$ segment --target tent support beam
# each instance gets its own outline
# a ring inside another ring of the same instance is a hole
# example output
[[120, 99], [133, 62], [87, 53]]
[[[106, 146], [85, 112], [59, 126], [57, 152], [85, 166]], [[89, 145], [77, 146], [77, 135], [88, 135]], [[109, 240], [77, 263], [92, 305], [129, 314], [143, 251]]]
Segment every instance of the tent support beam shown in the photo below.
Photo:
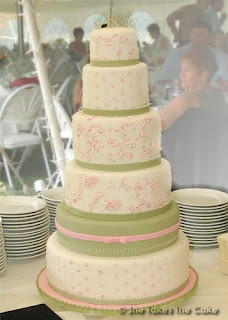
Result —
[[44, 102], [44, 106], [46, 115], [50, 129], [51, 136], [53, 143], [54, 150], [56, 158], [56, 162], [57, 168], [59, 172], [62, 185], [64, 185], [64, 171], [66, 162], [65, 157], [64, 149], [64, 145], [60, 135], [60, 131], [55, 111], [54, 103], [52, 95], [52, 89], [49, 81], [46, 62], [44, 58], [43, 51], [41, 44], [39, 32], [37, 26], [35, 14], [32, 4], [27, 0], [23, 1], [24, 14], [26, 21], [29, 33], [37, 71], [38, 73], [41, 90]]

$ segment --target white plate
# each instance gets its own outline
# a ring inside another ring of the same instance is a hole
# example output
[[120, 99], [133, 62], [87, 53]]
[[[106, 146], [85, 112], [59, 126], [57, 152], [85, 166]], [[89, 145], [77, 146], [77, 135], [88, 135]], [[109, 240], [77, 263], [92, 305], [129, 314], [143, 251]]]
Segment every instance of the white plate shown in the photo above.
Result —
[[192, 225], [182, 224], [181, 223], [180, 228], [184, 228], [190, 231], [190, 232], [195, 230], [199, 230], [204, 231], [211, 233], [213, 231], [219, 231], [224, 229], [224, 230], [226, 229], [227, 231], [227, 226], [225, 225], [220, 225], [217, 227], [212, 228], [211, 226], [205, 226], [201, 227], [203, 226]]
[[40, 240], [37, 239], [37, 241], [29, 242], [25, 242], [17, 243], [19, 242], [10, 243], [6, 243], [5, 248], [6, 249], [18, 248], [20, 251], [20, 248], [26, 247], [27, 248], [31, 247], [35, 247], [39, 245], [43, 245], [43, 243], [46, 243], [49, 237], [49, 235], [43, 238], [38, 239]]
[[212, 223], [206, 222], [202, 222], [202, 223], [191, 221], [193, 220], [187, 221], [180, 220], [180, 225], [184, 225], [192, 227], [199, 226], [201, 228], [208, 228], [215, 229], [221, 227], [221, 226], [226, 227], [228, 228], [228, 226], [227, 219], [223, 221], [213, 222]]
[[185, 206], [178, 203], [178, 204], [180, 211], [198, 212], [206, 213], [207, 212], [211, 212], [211, 213], [215, 212], [219, 212], [223, 211], [224, 212], [228, 212], [228, 208], [227, 204], [219, 206], [207, 207], [188, 206]]
[[7, 266], [7, 260], [5, 257], [4, 261], [0, 262], [0, 270], [4, 268], [5, 266], [6, 264]]
[[29, 221], [23, 222], [25, 221], [19, 222], [15, 222], [15, 221], [11, 223], [4, 223], [4, 234], [6, 230], [7, 229], [14, 229], [15, 231], [15, 227], [17, 229], [21, 229], [26, 227], [27, 228], [31, 228], [37, 225], [38, 225], [42, 224], [48, 220], [50, 221], [50, 217], [49, 214], [45, 213], [47, 214], [40, 216], [40, 219], [33, 221]]
[[35, 218], [37, 219], [32, 219], [20, 220], [22, 219], [8, 220], [4, 221], [4, 231], [6, 227], [8, 228], [12, 226], [16, 227], [17, 226], [21, 227], [22, 226], [28, 226], [35, 225], [43, 221], [48, 218], [49, 220], [50, 218], [48, 211], [47, 211], [40, 215]]
[[40, 234], [37, 234], [33, 235], [29, 234], [27, 237], [23, 237], [19, 238], [20, 237], [15, 237], [7, 238], [5, 242], [5, 244], [10, 245], [25, 243], [33, 243], [39, 241], [41, 239], [48, 237], [49, 233], [49, 228], [47, 228], [46, 231]]
[[[49, 230], [50, 225], [49, 221], [43, 226], [42, 227], [42, 228], [35, 230], [28, 231], [19, 233], [17, 232], [12, 232], [4, 233], [5, 240], [6, 242], [7, 238], [11, 238], [9, 237], [16, 238], [14, 237], [20, 238], [27, 237], [29, 235], [33, 235], [38, 233], [42, 233], [41, 234], [47, 230], [48, 228]], [[33, 236], [32, 237], [33, 239]]]
[[218, 244], [189, 244], [190, 248], [217, 248], [218, 246]]
[[227, 226], [228, 224], [228, 220], [226, 216], [224, 217], [220, 217], [216, 219], [210, 218], [212, 219], [208, 218], [194, 217], [189, 217], [180, 215], [180, 218], [181, 222], [184, 222], [196, 224], [198, 223], [201, 224], [205, 223], [206, 224], [210, 224], [210, 223], [214, 225], [222, 222], [227, 222]]
[[49, 200], [51, 202], [60, 202], [65, 200], [65, 187], [56, 187], [58, 188], [54, 188], [46, 190], [42, 193], [42, 197], [43, 196], [45, 200]]
[[21, 254], [22, 253], [28, 253], [39, 250], [40, 248], [40, 250], [45, 248], [46, 246], [46, 241], [41, 242], [43, 243], [39, 243], [35, 245], [28, 247], [27, 246], [18, 248], [12, 247], [10, 247], [6, 248], [6, 253], [7, 255], [12, 253], [14, 254], [15, 253]]
[[57, 206], [61, 203], [61, 201], [55, 202], [51, 202], [47, 200], [45, 200], [46, 203], [49, 208], [53, 208], [54, 209], [55, 208], [56, 210]]
[[12, 258], [19, 259], [30, 258], [34, 257], [38, 255], [45, 254], [46, 252], [46, 248], [41, 248], [43, 249], [37, 249], [36, 251], [25, 253], [13, 253], [7, 254], [7, 258], [12, 259]]
[[13, 232], [21, 233], [26, 232], [30, 230], [39, 229], [39, 227], [45, 226], [48, 223], [50, 223], [50, 218], [48, 217], [43, 217], [45, 218], [33, 224], [29, 225], [21, 224], [23, 225], [13, 225], [5, 226], [4, 229], [4, 234], [12, 232], [15, 233]]
[[4, 223], [8, 223], [12, 221], [27, 221], [27, 220], [31, 221], [39, 219], [39, 217], [45, 214], [49, 214], [47, 207], [45, 207], [45, 208], [32, 214], [17, 215], [17, 216], [12, 215], [8, 215], [5, 217], [3, 217], [3, 219]]
[[7, 257], [9, 259], [16, 260], [29, 259], [34, 258], [39, 256], [44, 255], [46, 254], [46, 250], [42, 251], [39, 252], [35, 253], [34, 253], [30, 255], [24, 255], [26, 256], [19, 255], [21, 256], [11, 255]]
[[180, 209], [180, 214], [188, 216], [197, 216], [208, 217], [212, 217], [216, 218], [220, 216], [222, 217], [223, 216], [228, 216], [228, 212], [227, 211], [223, 212], [224, 211], [218, 212], [216, 212], [216, 211], [212, 213], [213, 212], [201, 212], [203, 211], [199, 212], [195, 211], [196, 212], [192, 212], [181, 210]]
[[204, 207], [219, 206], [224, 205], [228, 203], [228, 194], [217, 190], [200, 188], [191, 188], [187, 189], [183, 189], [177, 190], [172, 192], [172, 199], [180, 204], [194, 207], [195, 206], [200, 207]]
[[198, 216], [189, 216], [185, 214], [180, 214], [180, 218], [181, 220], [186, 219], [196, 221], [200, 220], [208, 222], [211, 221], [219, 221], [223, 220], [228, 219], [228, 217], [226, 216], [204, 216], [206, 217]]
[[13, 214], [18, 213], [16, 214], [25, 213], [29, 213], [37, 211], [43, 209], [46, 205], [45, 201], [41, 199], [35, 198], [37, 197], [19, 196], [0, 196], [0, 214], [3, 213], [11, 213]]
[[0, 267], [0, 273], [3, 273], [7, 268], [7, 264], [5, 264], [5, 266], [1, 269]]
[[186, 230], [182, 228], [181, 229], [187, 236], [191, 236], [202, 237], [209, 238], [223, 234], [227, 232], [227, 230], [225, 230], [213, 232], [204, 231], [202, 232], [199, 230], [192, 231]]
[[212, 228], [206, 229], [197, 229], [193, 227], [193, 228], [188, 227], [184, 226], [180, 226], [180, 228], [181, 230], [186, 231], [192, 234], [194, 233], [205, 234], [209, 235], [213, 234], [217, 233], [216, 234], [220, 233], [227, 232], [228, 228], [226, 227], [222, 227], [215, 229], [210, 229]]

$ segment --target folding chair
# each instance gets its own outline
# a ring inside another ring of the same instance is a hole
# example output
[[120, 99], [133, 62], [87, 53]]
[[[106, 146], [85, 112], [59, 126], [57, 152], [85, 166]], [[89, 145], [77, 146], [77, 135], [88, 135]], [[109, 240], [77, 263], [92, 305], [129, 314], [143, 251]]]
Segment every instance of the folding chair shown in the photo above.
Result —
[[[11, 158], [15, 155], [15, 151], [20, 148], [25, 148], [16, 170], [19, 171], [26, 157], [31, 146], [40, 145], [42, 152], [48, 177], [51, 178], [51, 173], [45, 148], [40, 130], [36, 120], [43, 111], [43, 102], [40, 87], [34, 84], [29, 84], [19, 88], [12, 92], [3, 104], [0, 114], [0, 145], [5, 150], [14, 150]], [[7, 161], [3, 154], [2, 155], [3, 161], [8, 181], [10, 188], [14, 189], [13, 183]]]

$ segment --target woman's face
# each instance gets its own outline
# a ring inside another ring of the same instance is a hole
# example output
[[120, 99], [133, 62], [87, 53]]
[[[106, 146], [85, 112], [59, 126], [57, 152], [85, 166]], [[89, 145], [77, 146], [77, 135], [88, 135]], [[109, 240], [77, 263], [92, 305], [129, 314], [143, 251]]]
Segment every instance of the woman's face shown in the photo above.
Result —
[[205, 84], [205, 78], [203, 75], [202, 71], [200, 70], [196, 67], [193, 64], [190, 60], [184, 59], [181, 63], [181, 71], [180, 75], [182, 87], [185, 89], [191, 90], [192, 91], [203, 88], [203, 87]]

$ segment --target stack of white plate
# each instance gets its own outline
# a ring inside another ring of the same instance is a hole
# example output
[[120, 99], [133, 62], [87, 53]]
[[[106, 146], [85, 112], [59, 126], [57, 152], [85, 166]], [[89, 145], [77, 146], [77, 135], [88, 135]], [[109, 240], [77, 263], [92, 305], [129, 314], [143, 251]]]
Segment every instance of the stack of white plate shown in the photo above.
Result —
[[3, 230], [5, 241], [5, 247], [7, 258], [14, 259], [23, 259], [35, 257], [44, 254], [46, 251], [46, 243], [49, 236], [50, 218], [45, 201], [34, 197], [22, 196], [0, 196], [0, 214], [2, 218]]
[[5, 247], [5, 243], [3, 233], [2, 223], [2, 219], [0, 216], [0, 273], [1, 273], [6, 270], [7, 266], [6, 257]]
[[203, 247], [214, 247], [218, 246], [217, 240], [217, 236], [228, 231], [228, 194], [220, 191], [211, 189], [192, 188], [190, 189], [181, 189], [172, 192], [172, 199], [178, 203], [180, 210], [180, 227], [187, 236], [190, 242], [190, 247], [200, 248]]
[[56, 231], [55, 222], [56, 214], [56, 210], [57, 206], [60, 202], [64, 201], [65, 197], [65, 188], [63, 187], [56, 187], [58, 188], [54, 188], [48, 189], [42, 192], [42, 196], [45, 201], [47, 205], [50, 216], [50, 233], [52, 233]]

